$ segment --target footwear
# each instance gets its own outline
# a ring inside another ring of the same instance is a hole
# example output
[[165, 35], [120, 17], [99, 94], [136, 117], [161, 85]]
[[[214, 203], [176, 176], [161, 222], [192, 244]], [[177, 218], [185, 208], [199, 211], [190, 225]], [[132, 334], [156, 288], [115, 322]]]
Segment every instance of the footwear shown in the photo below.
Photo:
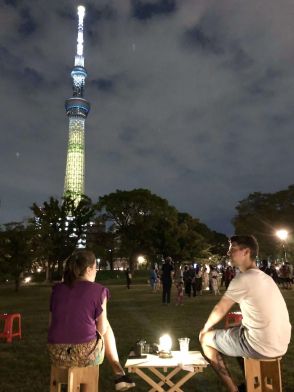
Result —
[[115, 380], [115, 390], [118, 391], [126, 391], [130, 389], [135, 387], [136, 385], [130, 377], [126, 375], [123, 375], [121, 376]]
[[238, 386], [238, 391], [241, 392], [246, 392], [247, 388], [246, 390], [246, 385], [247, 384], [243, 383], [239, 385]]

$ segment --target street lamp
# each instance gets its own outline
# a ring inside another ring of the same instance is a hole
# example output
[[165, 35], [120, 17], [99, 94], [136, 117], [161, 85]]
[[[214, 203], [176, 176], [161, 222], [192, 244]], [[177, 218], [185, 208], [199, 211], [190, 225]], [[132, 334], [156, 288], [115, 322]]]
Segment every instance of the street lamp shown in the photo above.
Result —
[[140, 255], [141, 256], [138, 256], [137, 260], [139, 264], [140, 265], [147, 263], [146, 262], [146, 258], [144, 256]]
[[288, 237], [288, 231], [284, 229], [281, 229], [276, 231], [276, 235], [281, 241], [284, 253], [285, 261], [286, 263], [287, 261], [287, 256], [286, 252], [285, 243]]

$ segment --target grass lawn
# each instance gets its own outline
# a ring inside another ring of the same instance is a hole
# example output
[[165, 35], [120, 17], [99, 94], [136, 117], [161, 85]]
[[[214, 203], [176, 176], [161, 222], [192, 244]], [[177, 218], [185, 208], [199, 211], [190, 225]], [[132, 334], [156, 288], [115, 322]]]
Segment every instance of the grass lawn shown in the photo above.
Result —
[[[205, 321], [210, 311], [219, 298], [209, 294], [190, 299], [186, 298], [183, 306], [177, 307], [173, 303], [168, 306], [161, 305], [161, 293], [151, 293], [149, 286], [145, 284], [134, 284], [129, 291], [122, 285], [104, 284], [111, 289], [111, 299], [108, 306], [108, 316], [116, 336], [118, 349], [122, 364], [124, 364], [129, 350], [138, 339], [143, 338], [151, 343], [158, 341], [160, 335], [168, 332], [173, 337], [174, 345], [173, 349], [178, 349], [177, 338], [187, 336], [191, 338], [190, 349], [199, 350], [198, 333]], [[22, 287], [19, 293], [15, 293], [11, 287], [0, 287], [0, 313], [20, 312], [22, 316], [22, 330], [23, 338], [19, 341], [15, 339], [12, 344], [0, 342], [0, 392], [44, 392], [49, 390], [49, 377], [50, 367], [46, 350], [46, 344], [48, 321], [48, 305], [51, 288], [43, 286]], [[206, 392], [225, 391], [210, 367], [194, 377], [183, 387], [185, 392]], [[282, 373], [284, 392], [294, 392], [294, 376], [293, 372], [294, 354], [294, 344], [292, 340], [288, 352], [282, 362]], [[100, 392], [110, 392], [114, 390], [111, 370], [105, 360], [100, 369]], [[283, 290], [283, 294], [287, 303], [290, 314], [292, 325], [294, 310], [294, 291]], [[228, 359], [228, 364], [237, 381], [241, 381], [242, 375], [234, 359]], [[137, 385], [134, 391], [148, 392], [147, 384], [134, 375], [134, 379]]]

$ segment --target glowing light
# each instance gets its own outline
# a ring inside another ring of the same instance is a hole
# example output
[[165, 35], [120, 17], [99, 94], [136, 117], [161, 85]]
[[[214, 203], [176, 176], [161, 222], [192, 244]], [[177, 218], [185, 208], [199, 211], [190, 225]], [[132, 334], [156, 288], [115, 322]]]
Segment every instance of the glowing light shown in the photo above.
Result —
[[39, 273], [43, 270], [40, 268], [41, 267], [37, 268], [37, 272]]
[[73, 77], [74, 85], [78, 87], [80, 87], [84, 85], [85, 81], [85, 77], [82, 75], [74, 75]]
[[31, 281], [31, 277], [26, 277], [24, 280], [25, 283], [29, 283]]
[[276, 231], [276, 235], [280, 240], [285, 241], [287, 240], [288, 235], [288, 231], [284, 229], [281, 229]]
[[78, 119], [74, 117], [70, 117], [69, 122], [69, 136], [68, 149], [66, 169], [65, 182], [64, 193], [70, 193], [76, 200], [76, 204], [80, 201], [82, 193], [84, 195], [84, 123], [85, 123], [84, 119]]
[[171, 349], [172, 345], [172, 341], [171, 337], [167, 334], [164, 334], [166, 335], [161, 336], [159, 340], [159, 349], [160, 351], [169, 352]]
[[139, 264], [142, 264], [146, 262], [146, 258], [145, 260], [144, 256], [138, 256], [137, 260]]
[[77, 47], [77, 54], [75, 58], [75, 65], [80, 65], [84, 66], [83, 51], [83, 41], [84, 43], [83, 36], [83, 21], [85, 14], [85, 7], [83, 6], [78, 6], [78, 28]]
[[81, 5], [77, 8], [78, 10], [78, 14], [79, 18], [84, 18], [85, 14], [85, 7]]

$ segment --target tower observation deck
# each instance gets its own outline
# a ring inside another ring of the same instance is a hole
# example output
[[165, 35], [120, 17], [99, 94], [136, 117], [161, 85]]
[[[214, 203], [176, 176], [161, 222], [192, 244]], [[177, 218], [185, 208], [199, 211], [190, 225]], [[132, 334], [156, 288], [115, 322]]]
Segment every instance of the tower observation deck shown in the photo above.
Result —
[[78, 6], [78, 25], [77, 48], [74, 65], [71, 74], [73, 85], [73, 96], [65, 101], [65, 109], [69, 119], [69, 134], [65, 177], [64, 190], [64, 195], [69, 195], [74, 199], [76, 204], [80, 201], [81, 197], [84, 193], [85, 161], [85, 121], [90, 109], [90, 103], [83, 97], [84, 93], [85, 81], [87, 74], [84, 64], [83, 45], [83, 24], [85, 13], [85, 7], [81, 6]]

